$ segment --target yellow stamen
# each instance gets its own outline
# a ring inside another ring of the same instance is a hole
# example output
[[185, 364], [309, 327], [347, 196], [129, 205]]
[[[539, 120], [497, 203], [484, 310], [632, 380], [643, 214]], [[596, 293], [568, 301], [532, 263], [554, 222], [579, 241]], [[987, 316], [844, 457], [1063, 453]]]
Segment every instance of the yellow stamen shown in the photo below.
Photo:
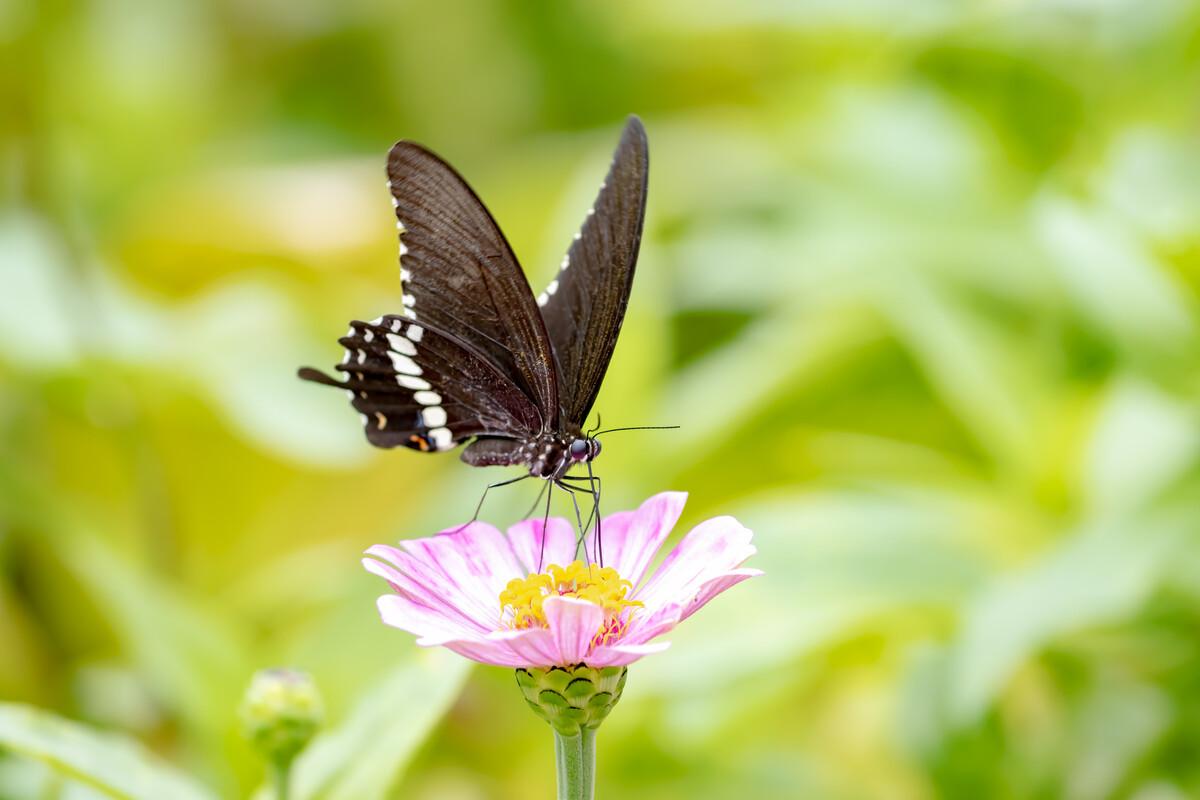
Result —
[[551, 564], [544, 573], [531, 573], [525, 579], [518, 578], [511, 580], [499, 597], [503, 619], [511, 628], [522, 629], [548, 626], [543, 609], [544, 598], [554, 595], [579, 598], [594, 603], [605, 610], [605, 620], [593, 639], [593, 645], [604, 644], [618, 637], [623, 633], [628, 620], [625, 612], [629, 609], [642, 606], [642, 602], [625, 599], [633, 587], [629, 581], [621, 578], [615, 569], [594, 564], [586, 565], [579, 559], [564, 567]]

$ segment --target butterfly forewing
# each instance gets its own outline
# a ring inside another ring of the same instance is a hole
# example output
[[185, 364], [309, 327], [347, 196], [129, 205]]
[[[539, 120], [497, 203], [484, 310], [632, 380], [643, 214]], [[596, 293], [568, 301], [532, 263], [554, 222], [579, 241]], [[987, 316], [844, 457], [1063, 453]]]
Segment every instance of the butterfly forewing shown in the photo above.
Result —
[[449, 449], [467, 438], [484, 435], [524, 441], [542, 428], [542, 415], [534, 403], [481, 353], [445, 333], [433, 330], [426, 321], [417, 322], [407, 317], [389, 315], [369, 323], [353, 321], [349, 332], [338, 341], [346, 348], [346, 359], [336, 368], [345, 375], [341, 382], [310, 368], [301, 371], [301, 377], [346, 389], [356, 410], [360, 412], [368, 441], [379, 447], [403, 446], [423, 451]]
[[462, 459], [477, 466], [526, 464], [534, 475], [557, 480], [574, 461], [570, 451], [598, 391], [623, 320], [641, 236], [648, 166], [646, 136], [635, 116], [627, 124], [605, 183], [554, 281], [536, 301], [502, 232], [475, 193], [451, 167], [419, 144], [398, 142], [388, 154], [388, 185], [395, 207], [399, 237], [403, 315], [389, 315], [368, 323], [354, 322], [341, 343], [346, 349], [340, 380], [306, 367], [300, 377], [344, 389], [361, 415], [368, 440], [379, 447], [406, 447], [422, 451], [445, 450], [473, 438]]
[[444, 161], [416, 143], [399, 142], [389, 151], [388, 184], [393, 198], [401, 244], [400, 264], [405, 314], [416, 321], [427, 321], [437, 329], [483, 353], [487, 361], [522, 389], [539, 409], [547, 426], [557, 426], [559, 409], [558, 392], [551, 345], [527, 281], [496, 222], [467, 183]]
[[648, 146], [644, 129], [638, 117], [631, 117], [626, 125], [607, 176], [594, 203], [553, 280], [537, 299], [557, 360], [564, 419], [580, 427], [596, 398], [613, 351], [626, 309], [641, 238], [648, 182]]

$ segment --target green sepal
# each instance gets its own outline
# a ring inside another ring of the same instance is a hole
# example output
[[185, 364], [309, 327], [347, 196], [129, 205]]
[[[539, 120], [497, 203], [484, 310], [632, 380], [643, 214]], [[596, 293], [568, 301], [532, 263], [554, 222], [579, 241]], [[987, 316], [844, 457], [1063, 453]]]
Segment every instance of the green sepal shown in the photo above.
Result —
[[625, 685], [627, 674], [627, 667], [592, 668], [581, 664], [573, 667], [521, 668], [516, 670], [517, 683], [527, 703], [536, 714], [564, 736], [578, 736], [583, 729], [597, 729], [619, 700]]

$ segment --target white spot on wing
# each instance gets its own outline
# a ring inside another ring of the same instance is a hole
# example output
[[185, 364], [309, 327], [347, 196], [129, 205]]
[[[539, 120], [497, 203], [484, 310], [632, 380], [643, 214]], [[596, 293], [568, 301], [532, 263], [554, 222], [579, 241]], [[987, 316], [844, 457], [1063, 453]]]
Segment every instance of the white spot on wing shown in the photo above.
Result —
[[546, 294], [551, 295], [555, 294], [559, 286], [559, 282], [556, 278], [547, 286], [546, 290]]
[[366, 330], [363, 336], [363, 340], [368, 343], [374, 340], [374, 334], [372, 330]]
[[447, 415], [444, 409], [439, 405], [425, 408], [422, 412], [422, 418], [426, 426], [436, 428], [445, 425], [447, 419]]
[[429, 438], [434, 444], [437, 449], [446, 449], [452, 445], [452, 436], [450, 431], [444, 427], [439, 427], [429, 431]]
[[403, 374], [396, 375], [397, 383], [402, 387], [414, 390], [428, 390], [432, 387], [428, 382], [421, 378]]
[[396, 333], [399, 333], [403, 327], [403, 323], [399, 320], [393, 320], [391, 324], [391, 330]]
[[422, 370], [410, 357], [394, 352], [389, 352], [388, 354], [394, 368], [397, 372], [405, 375], [418, 376], [422, 374]]
[[549, 296], [544, 292], [540, 293], [536, 300], [538, 307], [544, 306], [548, 302]]
[[411, 272], [406, 269], [401, 268], [401, 281], [406, 282], [410, 280], [412, 276], [411, 277]]
[[413, 394], [413, 399], [420, 404], [428, 406], [440, 405], [442, 401], [442, 397], [437, 392], [429, 391], [418, 391]]
[[411, 325], [405, 335], [414, 342], [420, 342], [423, 335], [423, 328], [416, 325]]
[[416, 356], [416, 348], [412, 341], [405, 338], [389, 333], [387, 339], [391, 347], [395, 352], [410, 356]]
[[381, 430], [386, 427], [387, 423], [387, 418], [383, 413], [376, 411], [375, 415], [377, 422], [377, 429]]
[[410, 294], [405, 294], [402, 299], [403, 305], [409, 308], [413, 307], [415, 304], [415, 298]]

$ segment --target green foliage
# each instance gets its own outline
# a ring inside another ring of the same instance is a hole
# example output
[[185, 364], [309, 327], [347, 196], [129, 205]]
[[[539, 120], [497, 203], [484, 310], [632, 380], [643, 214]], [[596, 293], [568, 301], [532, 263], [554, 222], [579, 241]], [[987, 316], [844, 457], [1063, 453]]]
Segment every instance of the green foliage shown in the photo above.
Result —
[[118, 800], [159, 800], [166, 797], [175, 800], [205, 800], [213, 796], [134, 741], [122, 736], [99, 732], [31, 707], [7, 703], [0, 705], [0, 749], [43, 762], [62, 774], [78, 780]]
[[[524, 707], [509, 670], [468, 670], [380, 624], [371, 601], [384, 588], [356, 563], [367, 545], [430, 532], [468, 517], [488, 476], [445, 458], [371, 451], [343, 397], [294, 380], [296, 365], [335, 363], [346, 321], [396, 309], [395, 231], [380, 176], [385, 148], [400, 136], [430, 143], [466, 173], [505, 227], [536, 288], [549, 276], [592, 198], [620, 122], [631, 111], [644, 117], [652, 145], [651, 208], [629, 316], [598, 406], [606, 425], [681, 424], [681, 431], [612, 434], [599, 463], [609, 512], [667, 487], [692, 493], [682, 527], [714, 513], [735, 513], [755, 530], [764, 577], [732, 590], [671, 635], [672, 649], [631, 667], [624, 700], [598, 736], [600, 792], [622, 798], [1180, 798], [1200, 795], [1200, 558], [1195, 521], [1200, 510], [1200, 161], [1193, 138], [1200, 10], [1183, 0], [962, 4], [915, 0], [707, 3], [252, 3], [62, 4], [17, 0], [0, 8], [0, 34], [20, 68], [2, 75], [4, 177], [0, 224], [0, 696], [133, 737], [222, 796], [246, 796], [263, 783], [262, 766], [238, 734], [237, 698], [256, 668], [285, 662], [312, 674], [327, 702], [328, 729], [299, 760], [300, 797], [521, 798], [549, 793], [550, 734]], [[12, 755], [0, 758], [0, 797], [77, 799], [85, 789]], [[488, 497], [487, 518], [508, 522], [533, 500], [520, 488]]]

